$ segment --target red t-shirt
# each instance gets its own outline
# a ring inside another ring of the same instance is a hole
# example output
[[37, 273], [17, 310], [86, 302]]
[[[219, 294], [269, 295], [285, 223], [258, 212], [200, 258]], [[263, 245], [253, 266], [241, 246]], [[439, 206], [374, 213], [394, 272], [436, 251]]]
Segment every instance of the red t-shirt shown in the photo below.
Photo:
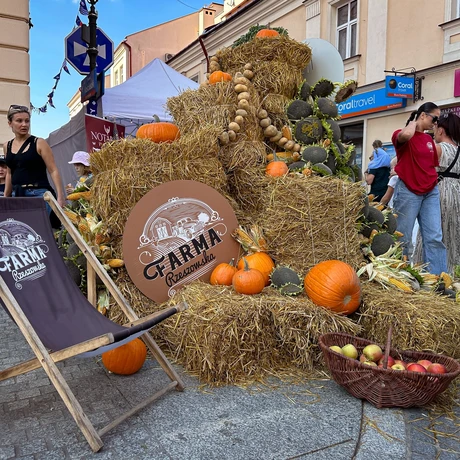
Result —
[[431, 136], [422, 132], [416, 131], [413, 137], [408, 141], [404, 143], [400, 143], [396, 140], [401, 129], [394, 131], [392, 138], [392, 142], [395, 147], [398, 161], [394, 170], [409, 190], [416, 194], [420, 195], [428, 193], [436, 186], [438, 178], [437, 172], [435, 168], [439, 165], [435, 144]]

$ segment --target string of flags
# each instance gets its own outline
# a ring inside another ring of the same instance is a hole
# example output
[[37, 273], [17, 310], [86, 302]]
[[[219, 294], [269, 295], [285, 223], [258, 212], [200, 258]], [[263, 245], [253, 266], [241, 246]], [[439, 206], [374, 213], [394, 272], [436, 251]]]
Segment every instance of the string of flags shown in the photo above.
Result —
[[[48, 100], [44, 105], [40, 107], [36, 107], [30, 102], [30, 107], [31, 111], [38, 113], [46, 113], [48, 106], [55, 108], [53, 101], [54, 93], [56, 89], [61, 78], [62, 71], [64, 71], [70, 75], [70, 72], [65, 59], [64, 60], [59, 71], [53, 78], [55, 81], [50, 93], [47, 96]], [[81, 15], [88, 16], [89, 13], [86, 4], [86, 0], [81, 0], [79, 4], [79, 12]], [[77, 27], [81, 27], [83, 23], [82, 22], [78, 14], [77, 13], [75, 23]]]

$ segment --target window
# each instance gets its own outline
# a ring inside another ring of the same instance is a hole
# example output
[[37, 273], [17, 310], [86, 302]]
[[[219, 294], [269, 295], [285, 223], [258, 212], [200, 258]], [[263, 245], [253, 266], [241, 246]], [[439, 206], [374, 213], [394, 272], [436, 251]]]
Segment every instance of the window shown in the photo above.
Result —
[[115, 71], [115, 78], [114, 82], [115, 80], [114, 84], [115, 86], [119, 84], [119, 75], [118, 71], [119, 70]]
[[120, 83], [123, 83], [124, 81], [124, 69], [122, 64], [120, 67], [119, 73], [120, 71]]
[[356, 55], [357, 49], [357, 0], [355, 0], [345, 4], [337, 9], [337, 47], [339, 52], [343, 59]]

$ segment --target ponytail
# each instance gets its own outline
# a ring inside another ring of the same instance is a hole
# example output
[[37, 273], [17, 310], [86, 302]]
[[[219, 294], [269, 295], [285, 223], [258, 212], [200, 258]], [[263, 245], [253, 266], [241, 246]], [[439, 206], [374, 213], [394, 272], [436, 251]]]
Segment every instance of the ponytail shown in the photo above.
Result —
[[413, 111], [408, 119], [405, 126], [407, 126], [410, 122], [414, 120], [417, 114], [417, 111]]

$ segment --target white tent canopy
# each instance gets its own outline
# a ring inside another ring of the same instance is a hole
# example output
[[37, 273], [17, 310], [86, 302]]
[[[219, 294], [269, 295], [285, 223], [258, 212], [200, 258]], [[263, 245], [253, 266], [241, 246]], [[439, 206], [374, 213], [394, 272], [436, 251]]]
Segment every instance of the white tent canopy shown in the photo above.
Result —
[[175, 96], [187, 89], [196, 89], [199, 85], [170, 67], [157, 57], [125, 82], [112, 88], [107, 88], [102, 99], [102, 110], [105, 118], [111, 118], [120, 122], [125, 125], [149, 123], [153, 121], [153, 116], [157, 115], [161, 121], [171, 121], [171, 115], [167, 113], [165, 105], [167, 98]]

